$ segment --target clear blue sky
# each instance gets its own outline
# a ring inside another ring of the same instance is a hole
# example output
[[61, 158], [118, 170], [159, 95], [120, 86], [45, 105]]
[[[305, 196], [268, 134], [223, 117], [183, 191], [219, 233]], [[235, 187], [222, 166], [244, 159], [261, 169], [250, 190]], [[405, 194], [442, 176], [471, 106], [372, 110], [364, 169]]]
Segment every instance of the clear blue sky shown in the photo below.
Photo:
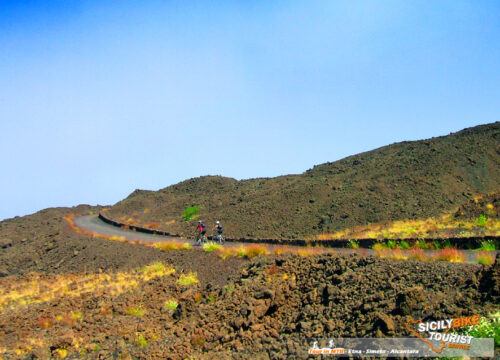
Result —
[[500, 120], [500, 2], [496, 1], [349, 1], [142, 1], [125, 2], [95, 1], [0, 1], [0, 151], [2, 157], [0, 183], [0, 219], [31, 213], [47, 207], [115, 203], [137, 188], [156, 190], [185, 179], [208, 174], [240, 178], [265, 177], [302, 172], [316, 164], [334, 160], [391, 143], [448, 134], [466, 127]]

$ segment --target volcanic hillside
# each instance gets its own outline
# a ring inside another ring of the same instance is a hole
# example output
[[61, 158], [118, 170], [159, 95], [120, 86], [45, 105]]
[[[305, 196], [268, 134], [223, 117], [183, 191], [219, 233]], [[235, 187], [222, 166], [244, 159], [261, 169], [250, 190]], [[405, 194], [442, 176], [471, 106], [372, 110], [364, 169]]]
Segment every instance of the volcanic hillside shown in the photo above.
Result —
[[129, 196], [112, 207], [106, 214], [117, 221], [127, 220], [142, 225], [154, 222], [161, 229], [186, 235], [193, 234], [194, 221], [188, 222], [182, 220], [181, 215], [187, 206], [200, 205], [199, 217], [210, 226], [217, 219], [222, 221], [229, 237], [294, 239], [353, 226], [376, 222], [430, 217], [453, 211], [470, 201], [475, 194], [485, 194], [500, 190], [500, 121], [490, 124], [470, 128], [445, 136], [419, 141], [397, 143], [337, 161], [316, 166], [300, 175], [289, 175], [272, 178], [259, 178], [239, 181], [221, 176], [207, 176], [190, 179], [157, 191], [136, 190]]

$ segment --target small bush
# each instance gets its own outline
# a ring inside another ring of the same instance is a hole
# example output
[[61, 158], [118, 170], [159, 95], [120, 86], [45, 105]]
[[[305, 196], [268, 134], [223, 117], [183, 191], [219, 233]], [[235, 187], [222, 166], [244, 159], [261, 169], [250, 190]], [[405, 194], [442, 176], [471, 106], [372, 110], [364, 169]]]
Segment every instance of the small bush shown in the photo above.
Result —
[[236, 251], [236, 256], [241, 257], [245, 257], [247, 252], [247, 249], [244, 247], [243, 246], [239, 247]]
[[71, 311], [71, 318], [75, 321], [79, 320], [83, 318], [83, 316], [82, 312], [75, 312]]
[[442, 247], [440, 243], [438, 242], [431, 242], [429, 245], [429, 249], [440, 250]]
[[192, 248], [192, 246], [188, 243], [165, 242], [161, 243], [157, 243], [153, 246], [163, 251], [186, 250], [188, 250]]
[[222, 249], [223, 248], [222, 245], [220, 245], [214, 242], [210, 242], [203, 244], [203, 250], [206, 252], [212, 252], [217, 250], [217, 251]]
[[448, 249], [452, 248], [452, 245], [449, 239], [447, 239], [442, 243], [442, 247], [446, 249]]
[[167, 310], [174, 310], [178, 307], [178, 303], [175, 299], [171, 299], [166, 301], [165, 300], [164, 307]]
[[396, 248], [396, 241], [391, 239], [387, 240], [386, 244], [387, 248], [392, 249]]
[[220, 254], [221, 258], [225, 260], [226, 259], [231, 256], [236, 256], [238, 252], [238, 250], [233, 248], [224, 248], [220, 250]]
[[138, 271], [146, 277], [152, 278], [150, 277], [164, 276], [169, 275], [175, 272], [176, 271], [172, 267], [168, 267], [164, 264], [162, 262], [156, 261], [158, 262], [153, 262], [152, 264], [145, 266], [139, 269]]
[[486, 240], [488, 241], [483, 241], [481, 242], [481, 246], [479, 249], [479, 250], [488, 251], [494, 251], [496, 250], [494, 242], [491, 240]]
[[163, 242], [161, 243], [155, 244], [155, 247], [164, 251], [169, 251], [178, 250], [179, 247], [177, 243], [169, 242]]
[[428, 260], [428, 256], [426, 256], [424, 249], [420, 248], [414, 248], [409, 251], [409, 257], [413, 259], [422, 261], [427, 260]]
[[494, 338], [495, 348], [500, 347], [500, 311], [494, 314], [490, 314], [488, 318], [481, 317], [480, 321], [478, 325], [468, 327], [463, 334], [471, 336], [475, 338]]
[[358, 249], [359, 247], [359, 243], [358, 241], [354, 239], [350, 239], [348, 242], [348, 246], [353, 249]]
[[372, 247], [372, 249], [377, 251], [378, 250], [383, 250], [387, 249], [387, 246], [385, 244], [381, 243], [375, 243]]
[[325, 249], [323, 248], [311, 248], [307, 247], [309, 248], [300, 248], [296, 250], [296, 252], [299, 256], [306, 257], [314, 255], [317, 255], [325, 253]]
[[474, 220], [474, 225], [478, 227], [485, 227], [487, 226], [490, 219], [484, 215], [482, 213], [479, 217]]
[[399, 260], [406, 260], [409, 258], [403, 253], [404, 252], [398, 249], [396, 249], [394, 250], [389, 251], [389, 258]]
[[143, 309], [137, 308], [130, 308], [126, 310], [127, 315], [135, 316], [139, 317], [144, 315], [144, 313]]
[[197, 274], [195, 273], [191, 273], [187, 274], [181, 274], [181, 275], [177, 282], [181, 285], [183, 286], [187, 286], [198, 283]]
[[148, 346], [148, 344], [146, 338], [141, 334], [137, 334], [136, 341], [136, 345], [139, 347], [144, 348]]
[[60, 348], [53, 351], [55, 352], [53, 353], [57, 354], [57, 355], [59, 359], [64, 359], [66, 358], [68, 354], [68, 350], [63, 348]]
[[248, 247], [247, 246], [244, 257], [251, 258], [261, 255], [265, 255], [268, 254], [268, 251], [266, 247], [259, 245], [252, 245]]
[[399, 244], [400, 249], [404, 250], [408, 250], [410, 248], [409, 243], [404, 240], [402, 240]]
[[475, 257], [479, 264], [488, 265], [493, 265], [495, 262], [495, 256], [489, 251], [481, 251], [477, 253], [476, 252]]
[[467, 258], [464, 252], [459, 250], [455, 248], [446, 248], [438, 251], [436, 256], [436, 260], [440, 260], [444, 261], [455, 262], [459, 263], [466, 262]]
[[186, 221], [189, 221], [198, 217], [198, 212], [200, 209], [200, 207], [196, 205], [192, 206], [190, 206], [185, 209], [183, 214], [182, 215], [182, 219]]
[[428, 244], [427, 243], [424, 239], [419, 239], [414, 245], [413, 247], [416, 248], [424, 249], [425, 250], [429, 248]]
[[274, 254], [276, 255], [280, 255], [287, 252], [291, 252], [291, 249], [285, 246], [279, 246], [274, 248]]

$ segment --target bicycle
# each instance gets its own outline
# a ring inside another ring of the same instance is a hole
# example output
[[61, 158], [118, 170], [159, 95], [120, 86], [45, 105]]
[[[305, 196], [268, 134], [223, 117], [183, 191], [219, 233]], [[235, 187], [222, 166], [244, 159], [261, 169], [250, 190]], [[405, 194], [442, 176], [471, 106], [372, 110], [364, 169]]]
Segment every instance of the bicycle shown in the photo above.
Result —
[[197, 233], [194, 240], [195, 242], [195, 246], [199, 246], [207, 242], [207, 239], [204, 233], [203, 235], [201, 232], [197, 232]]
[[213, 239], [213, 241], [220, 243], [218, 244], [223, 244], [225, 241], [225, 239], [222, 234], [218, 233], [215, 233], [212, 239]]

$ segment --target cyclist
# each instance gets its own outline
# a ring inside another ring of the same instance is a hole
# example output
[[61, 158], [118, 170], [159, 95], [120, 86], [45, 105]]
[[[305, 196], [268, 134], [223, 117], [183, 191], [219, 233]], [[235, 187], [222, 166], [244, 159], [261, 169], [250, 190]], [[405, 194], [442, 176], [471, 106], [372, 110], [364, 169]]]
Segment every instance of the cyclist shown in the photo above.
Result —
[[221, 226], [220, 221], [217, 220], [215, 225], [214, 228], [214, 239], [220, 240], [219, 241], [221, 244], [224, 240], [222, 236], [223, 231], [222, 224]]
[[206, 231], [206, 227], [202, 220], [200, 220], [199, 219], [198, 224], [196, 229], [197, 235], [196, 239], [197, 243], [204, 242], [206, 242], [206, 236], [205, 238]]

